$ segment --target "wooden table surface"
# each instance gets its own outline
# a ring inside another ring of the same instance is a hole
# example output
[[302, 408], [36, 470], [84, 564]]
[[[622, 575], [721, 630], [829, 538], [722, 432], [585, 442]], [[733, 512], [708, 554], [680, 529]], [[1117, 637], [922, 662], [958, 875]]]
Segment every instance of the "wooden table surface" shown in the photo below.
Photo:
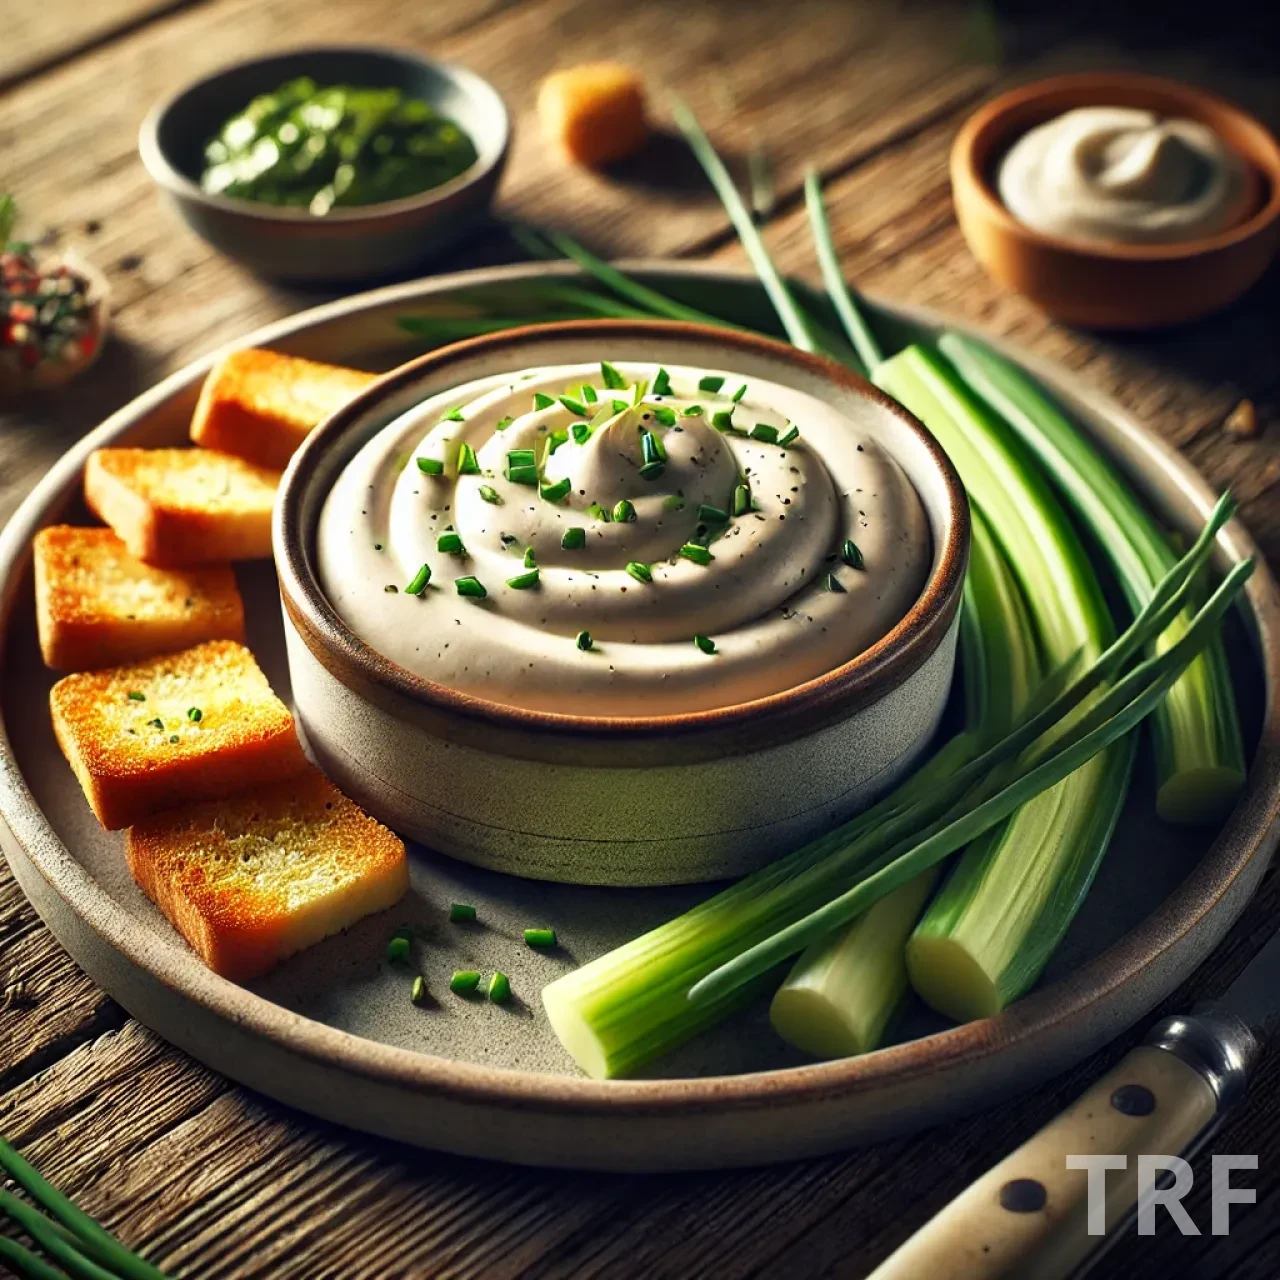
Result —
[[[604, 177], [569, 170], [546, 154], [531, 112], [538, 75], [554, 66], [618, 55], [689, 98], [721, 148], [738, 158], [761, 147], [772, 161], [777, 206], [767, 236], [784, 268], [814, 278], [798, 187], [805, 164], [822, 168], [847, 276], [876, 294], [939, 307], [1068, 364], [1139, 413], [1220, 486], [1230, 484], [1273, 566], [1280, 562], [1280, 269], [1223, 318], [1165, 335], [1111, 340], [1062, 329], [987, 280], [966, 251], [953, 220], [945, 164], [949, 143], [966, 112], [1003, 83], [1066, 67], [1142, 65], [1221, 87], [1278, 126], [1280, 77], [1230, 50], [1172, 30], [1158, 55], [1140, 53], [1101, 27], [1012, 32], [999, 60], [991, 29], [962, 4], [793, 0], [784, 7], [722, 0], [525, 0], [361, 0], [46, 0], [9, 7], [0, 39], [0, 184], [17, 192], [31, 238], [84, 249], [113, 283], [117, 334], [96, 370], [61, 394], [0, 414], [0, 519], [78, 436], [128, 399], [198, 354], [319, 297], [262, 283], [209, 249], [166, 210], [135, 155], [136, 130], [149, 105], [190, 78], [254, 50], [357, 35], [415, 46], [474, 67], [504, 93], [516, 118], [516, 146], [499, 198], [502, 212], [563, 227], [607, 255], [742, 256], [715, 199], [678, 164]], [[530, 1171], [413, 1151], [339, 1131], [247, 1093], [162, 1043], [87, 979], [47, 932], [0, 863], [0, 1128], [92, 1213], [163, 1266], [190, 1276], [860, 1276], [979, 1172], [1028, 1136], [1124, 1050], [1132, 1035], [1034, 1095], [912, 1138], [825, 1160], [723, 1174], [635, 1177]], [[1188, 1206], [1206, 1234], [1184, 1239], [1167, 1222], [1152, 1240], [1127, 1235], [1102, 1270], [1131, 1277], [1274, 1277], [1280, 1270], [1280, 1055], [1273, 1056], [1214, 1149], [1259, 1155], [1256, 1207], [1237, 1208], [1230, 1237], [1208, 1235], [1207, 1160]], [[1167, 1003], [1169, 1011], [1222, 988], [1277, 923], [1280, 891], [1273, 877], [1212, 961]], [[1226, 436], [1220, 424], [1243, 395], [1254, 399], [1265, 431], [1252, 441]], [[505, 242], [489, 236], [439, 266], [442, 271], [496, 259]]]

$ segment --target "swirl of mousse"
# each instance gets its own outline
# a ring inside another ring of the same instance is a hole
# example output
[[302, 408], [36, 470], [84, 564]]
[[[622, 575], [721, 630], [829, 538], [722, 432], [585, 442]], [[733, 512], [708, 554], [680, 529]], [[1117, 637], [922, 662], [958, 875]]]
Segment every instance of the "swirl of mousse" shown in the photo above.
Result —
[[322, 586], [336, 611], [362, 640], [401, 666], [442, 685], [510, 706], [596, 717], [651, 716], [725, 707], [785, 690], [844, 664], [892, 629], [920, 595], [933, 553], [920, 499], [898, 465], [850, 420], [814, 397], [762, 380], [688, 368], [604, 363], [552, 367], [486, 378], [423, 402], [384, 428], [349, 462], [325, 502], [318, 529], [318, 565]]

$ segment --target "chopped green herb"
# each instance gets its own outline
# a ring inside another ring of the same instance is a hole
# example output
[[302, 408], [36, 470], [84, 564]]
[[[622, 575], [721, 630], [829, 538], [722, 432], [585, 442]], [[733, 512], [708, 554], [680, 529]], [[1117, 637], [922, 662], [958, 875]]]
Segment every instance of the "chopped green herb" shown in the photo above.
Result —
[[713, 655], [718, 651], [714, 641], [707, 636], [700, 634], [696, 634], [693, 638], [693, 642], [702, 653], [709, 655]]
[[174, 734], [169, 736], [169, 744], [177, 744], [179, 741], [179, 736], [176, 734]]
[[744, 382], [736, 391], [732, 397], [732, 401], [736, 403], [740, 402], [746, 394], [747, 386]]
[[660, 439], [653, 432], [645, 430], [641, 437], [642, 460], [647, 463], [657, 461], [666, 461], [667, 457], [666, 451]]
[[562, 445], [568, 441], [570, 432], [566, 429], [557, 429], [549, 434], [547, 451], [548, 455], [552, 454]]
[[479, 485], [479, 495], [485, 502], [496, 505], [503, 505], [503, 499], [493, 487], [487, 484]]
[[704, 413], [703, 406], [696, 404], [685, 407], [681, 412], [681, 416], [687, 417], [700, 416]]
[[789, 445], [795, 441], [799, 436], [800, 432], [798, 427], [792, 424], [787, 432], [782, 436], [778, 440], [779, 445], [784, 447]]
[[449, 907], [448, 920], [455, 923], [475, 921], [477, 915], [476, 908], [471, 904], [453, 903]]
[[578, 417], [587, 418], [588, 412], [584, 405], [579, 401], [564, 395], [558, 397], [560, 404]]
[[514, 421], [513, 417], [508, 415], [500, 419], [495, 425], [495, 431], [503, 431], [510, 427]]
[[457, 556], [465, 555], [465, 548], [461, 538], [456, 532], [446, 532], [438, 535], [436, 545], [439, 552], [446, 554]]
[[723, 524], [729, 520], [728, 513], [713, 505], [704, 503], [699, 505], [697, 516], [700, 522], [711, 524]]
[[591, 516], [596, 520], [604, 522], [609, 522], [612, 518], [609, 512], [597, 502], [592, 502], [587, 509], [587, 514]]
[[572, 487], [572, 480], [567, 476], [551, 484], [543, 484], [540, 488], [540, 495], [544, 500], [554, 503], [560, 503], [567, 497]]
[[570, 429], [573, 440], [580, 445], [585, 444], [590, 437], [591, 433], [591, 428], [589, 424], [585, 422], [575, 422]]
[[534, 393], [533, 398], [533, 405], [535, 410], [544, 410], [555, 405], [555, 400], [551, 397], [542, 393]]
[[668, 510], [675, 511], [683, 509], [685, 503], [682, 494], [672, 494], [663, 499], [663, 509]]
[[766, 443], [775, 444], [778, 440], [778, 429], [770, 424], [762, 423], [757, 423], [751, 430], [750, 434], [752, 438]]
[[190, 707], [187, 712], [187, 717], [190, 722], [195, 723], [201, 722], [203, 718], [203, 713], [200, 707]]
[[474, 474], [479, 474], [481, 470], [473, 448], [467, 442], [460, 442], [457, 469], [459, 475]]
[[578, 649], [584, 651], [590, 651], [593, 647], [593, 639], [590, 632], [586, 630], [580, 630], [575, 638], [575, 642]]
[[725, 380], [724, 376], [707, 375], [700, 379], [698, 385], [699, 390], [705, 391], [713, 393], [720, 391], [723, 386]]
[[656, 421], [662, 425], [668, 427], [673, 427], [676, 423], [676, 414], [674, 410], [666, 406], [654, 406], [652, 410], [653, 415]]
[[602, 379], [605, 387], [614, 390], [624, 389], [627, 385], [625, 379], [617, 369], [607, 361], [602, 361], [600, 366]]
[[130, 700], [141, 702], [146, 700], [146, 695], [140, 691], [129, 691], [126, 697]]
[[507, 580], [507, 586], [516, 590], [530, 589], [538, 585], [540, 578], [540, 571], [536, 567], [524, 573], [511, 578]]
[[637, 519], [634, 505], [628, 499], [621, 499], [614, 506], [612, 510], [612, 517], [614, 521], [620, 523], [633, 522]]
[[398, 932], [390, 940], [387, 946], [387, 960], [393, 963], [403, 963], [408, 959], [411, 948], [411, 939], [405, 932]]
[[751, 492], [749, 486], [744, 483], [735, 487], [734, 493], [732, 515], [737, 516], [745, 514], [751, 510]]
[[480, 980], [480, 975], [477, 971], [465, 970], [454, 971], [449, 984], [451, 991], [457, 994], [470, 994], [478, 988]]
[[437, 476], [442, 475], [444, 470], [444, 465], [441, 460], [422, 456], [418, 456], [416, 460], [418, 468], [423, 474]]
[[507, 1002], [510, 998], [511, 993], [510, 982], [507, 976], [500, 971], [495, 971], [490, 980], [487, 993], [491, 1003], [500, 1004]]
[[644, 464], [640, 469], [639, 473], [642, 478], [646, 480], [654, 480], [662, 476], [665, 471], [665, 462], [655, 460], [655, 461]]
[[462, 405], [452, 409], [449, 413], [444, 416], [444, 421], [463, 422]]
[[518, 449], [507, 452], [507, 478], [514, 483], [536, 486], [538, 479], [535, 451], [531, 449]]
[[735, 430], [733, 421], [732, 410], [721, 410], [715, 412], [712, 417], [712, 424], [717, 430], [726, 431]]
[[843, 544], [841, 551], [841, 559], [852, 568], [859, 570], [864, 569], [864, 559], [862, 553], [853, 540], [847, 539]]
[[509, 466], [533, 465], [536, 461], [536, 455], [534, 449], [522, 448], [521, 449], [509, 450], [506, 454]]
[[585, 404], [593, 404], [597, 402], [598, 398], [597, 394], [594, 388], [591, 384], [584, 384], [581, 388], [581, 398]]
[[411, 581], [404, 589], [407, 594], [419, 596], [423, 593], [430, 581], [431, 575], [431, 568], [429, 564], [424, 563]]
[[414, 978], [410, 994], [411, 1002], [415, 1005], [419, 1006], [425, 1003], [428, 994], [425, 979], [420, 973]]
[[673, 394], [670, 381], [669, 375], [665, 368], [660, 367], [657, 372], [653, 380], [652, 389], [654, 394], [660, 396], [668, 396]]
[[625, 401], [614, 399], [611, 403], [614, 414], [619, 414], [625, 412], [632, 407]]
[[537, 487], [539, 480], [538, 471], [536, 465], [530, 465], [508, 468], [507, 477], [511, 482], [532, 487]]
[[397, 594], [399, 589], [393, 584], [387, 584], [384, 588], [384, 592], [390, 594]]
[[554, 929], [547, 927], [524, 929], [524, 940], [528, 946], [535, 948], [549, 948], [557, 946], [557, 937]]
[[714, 558], [709, 550], [699, 543], [690, 541], [685, 543], [680, 549], [679, 555], [700, 565], [705, 566]]
[[626, 564], [627, 573], [642, 584], [651, 584], [653, 579], [651, 567], [643, 562], [633, 561]]
[[834, 573], [827, 573], [826, 586], [828, 591], [835, 593], [846, 593], [846, 589]]
[[482, 599], [487, 597], [487, 591], [477, 578], [473, 576], [465, 576], [455, 580], [455, 585], [458, 595], [476, 599]]
[[531, 568], [535, 567], [537, 562], [535, 547], [530, 546], [525, 550], [523, 558], [523, 563], [526, 568]]
[[561, 539], [561, 548], [567, 550], [581, 549], [586, 543], [586, 533], [584, 528], [579, 526], [571, 526], [565, 529]]

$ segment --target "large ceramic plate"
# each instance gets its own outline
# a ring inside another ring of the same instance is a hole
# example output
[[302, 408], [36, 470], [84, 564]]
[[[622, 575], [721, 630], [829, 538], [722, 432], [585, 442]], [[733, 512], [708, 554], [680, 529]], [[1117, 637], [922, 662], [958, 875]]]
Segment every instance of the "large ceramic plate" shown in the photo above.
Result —
[[[134, 886], [124, 865], [120, 837], [99, 830], [53, 740], [34, 628], [28, 546], [44, 523], [85, 518], [77, 493], [87, 452], [106, 444], [162, 445], [182, 442], [208, 358], [179, 373], [119, 412], [67, 455], [35, 490], [0, 537], [0, 816], [0, 841], [23, 888], [49, 926], [87, 972], [139, 1019], [205, 1063], [258, 1090], [316, 1115], [420, 1145], [512, 1161], [617, 1169], [667, 1169], [757, 1163], [821, 1152], [931, 1123], [947, 1114], [993, 1104], [1082, 1058], [1144, 1014], [1200, 963], [1240, 912], [1266, 868], [1280, 789], [1280, 622], [1268, 572], [1256, 573], [1231, 643], [1253, 760], [1247, 793], [1220, 832], [1159, 828], [1142, 776], [1089, 901], [1038, 989], [995, 1019], [956, 1028], [913, 1010], [897, 1030], [902, 1042], [862, 1058], [823, 1064], [803, 1062], [767, 1031], [764, 1009], [751, 1010], [670, 1057], [650, 1079], [599, 1083], [581, 1079], [548, 1028], [537, 995], [545, 981], [679, 911], [706, 890], [588, 890], [506, 878], [415, 849], [412, 893], [401, 909], [310, 950], [248, 989], [207, 972]], [[245, 341], [322, 359], [384, 369], [413, 353], [395, 317], [455, 303], [460, 288], [504, 287], [541, 273], [574, 274], [572, 266], [542, 264], [484, 271], [396, 286], [323, 307], [246, 336]], [[1035, 365], [1175, 529], [1191, 531], [1208, 513], [1212, 495], [1191, 469], [1122, 412], [1056, 371]], [[657, 285], [733, 315], [765, 315], [759, 288], [744, 276], [699, 268], [632, 264]], [[263, 563], [241, 568], [252, 645], [276, 688], [287, 697], [287, 676], [273, 570]], [[386, 937], [400, 923], [420, 928], [419, 962], [438, 1001], [423, 1009], [408, 1002], [408, 976], [382, 962]], [[505, 1009], [450, 997], [445, 981], [455, 967], [506, 970], [520, 999]], [[540, 955], [521, 946], [523, 926], [554, 923], [565, 945], [559, 953]], [[450, 899], [477, 903], [483, 924], [467, 930], [441, 922]], [[1255, 553], [1245, 530], [1233, 524], [1221, 539], [1222, 561]], [[928, 325], [931, 317], [899, 313], [900, 320]]]

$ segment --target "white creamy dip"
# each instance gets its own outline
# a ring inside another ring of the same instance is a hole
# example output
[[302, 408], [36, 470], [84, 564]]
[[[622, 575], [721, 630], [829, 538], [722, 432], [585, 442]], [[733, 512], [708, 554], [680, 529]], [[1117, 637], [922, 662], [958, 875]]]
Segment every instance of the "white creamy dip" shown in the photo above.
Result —
[[927, 517], [907, 476], [858, 423], [812, 396], [760, 379], [716, 371], [628, 363], [564, 365], [487, 378], [432, 397], [386, 426], [347, 464], [326, 500], [317, 532], [321, 584], [336, 611], [365, 643], [408, 670], [453, 689], [516, 707], [590, 716], [643, 716], [720, 708], [785, 690], [844, 664], [891, 630], [920, 596], [932, 558]]
[[1244, 215], [1245, 173], [1243, 163], [1209, 127], [1191, 120], [1162, 118], [1149, 111], [1116, 107], [1090, 107], [1071, 110], [1028, 132], [1013, 145], [999, 167], [997, 185], [1001, 200], [1020, 221], [1042, 232], [1070, 238], [1138, 243], [1171, 243], [1208, 236], [1232, 226]]

